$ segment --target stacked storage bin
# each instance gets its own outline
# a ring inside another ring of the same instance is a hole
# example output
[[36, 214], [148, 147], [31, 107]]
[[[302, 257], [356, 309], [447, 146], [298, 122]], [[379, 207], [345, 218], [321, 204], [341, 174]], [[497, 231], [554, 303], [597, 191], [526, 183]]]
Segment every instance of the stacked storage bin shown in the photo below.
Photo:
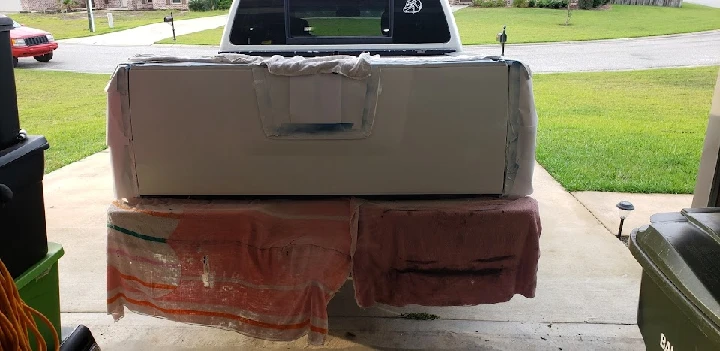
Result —
[[[44, 152], [49, 146], [47, 140], [42, 136], [28, 136], [20, 129], [15, 81], [13, 68], [9, 32], [12, 27], [12, 20], [0, 14], [0, 258], [10, 273], [24, 302], [44, 315], [51, 321], [55, 330], [60, 336], [60, 312], [57, 261], [64, 254], [61, 245], [47, 242], [43, 194]], [[41, 321], [36, 319], [38, 326], [50, 349], [54, 349], [52, 330]]]

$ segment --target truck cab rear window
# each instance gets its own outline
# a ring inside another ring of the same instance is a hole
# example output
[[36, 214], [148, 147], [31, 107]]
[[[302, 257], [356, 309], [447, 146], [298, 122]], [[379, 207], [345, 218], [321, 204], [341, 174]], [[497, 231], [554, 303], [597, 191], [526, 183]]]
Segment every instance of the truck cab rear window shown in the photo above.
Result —
[[235, 45], [358, 44], [380, 43], [385, 44], [405, 44], [444, 43], [450, 41], [450, 32], [440, 0], [240, 0], [230, 34], [230, 42]]
[[[302, 32], [291, 29], [290, 36], [346, 37], [383, 37], [381, 22], [381, 17], [388, 9], [388, 0], [382, 0], [335, 1], [321, 0], [288, 0], [289, 17], [292, 25], [293, 20], [305, 25]], [[389, 28], [385, 28], [386, 32], [389, 35]]]

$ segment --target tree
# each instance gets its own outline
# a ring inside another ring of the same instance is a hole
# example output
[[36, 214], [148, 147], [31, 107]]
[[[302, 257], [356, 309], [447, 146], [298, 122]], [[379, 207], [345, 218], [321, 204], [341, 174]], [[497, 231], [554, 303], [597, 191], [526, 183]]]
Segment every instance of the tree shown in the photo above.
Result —
[[566, 19], [565, 26], [569, 26], [570, 24], [570, 19], [572, 14], [571, 11], [571, 6], [572, 0], [568, 0], [567, 7], [567, 14]]

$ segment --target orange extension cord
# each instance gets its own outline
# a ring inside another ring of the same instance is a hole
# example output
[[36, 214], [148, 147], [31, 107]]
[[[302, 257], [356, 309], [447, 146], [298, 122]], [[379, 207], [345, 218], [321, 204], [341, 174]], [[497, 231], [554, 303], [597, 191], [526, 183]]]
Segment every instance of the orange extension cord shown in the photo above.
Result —
[[46, 343], [39, 331], [34, 319], [31, 317], [34, 315], [44, 321], [49, 327], [53, 331], [55, 350], [59, 350], [59, 338], [55, 329], [51, 322], [43, 315], [36, 310], [30, 307], [22, 300], [12, 277], [3, 262], [0, 259], [0, 351], [31, 351], [30, 342], [28, 331], [32, 331], [38, 346], [38, 351], [46, 351], [47, 347]]

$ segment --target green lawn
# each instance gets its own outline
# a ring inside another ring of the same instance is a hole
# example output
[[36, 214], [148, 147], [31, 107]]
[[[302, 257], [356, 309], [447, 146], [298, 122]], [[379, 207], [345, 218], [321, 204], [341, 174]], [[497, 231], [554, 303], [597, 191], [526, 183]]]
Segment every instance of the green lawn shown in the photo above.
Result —
[[[562, 10], [529, 8], [467, 8], [456, 12], [455, 16], [462, 42], [466, 45], [495, 43], [495, 36], [506, 24], [509, 43], [527, 43], [624, 38], [683, 33], [720, 29], [720, 9], [684, 3], [682, 8], [672, 8], [648, 6], [634, 6], [614, 5], [608, 10], [573, 10], [570, 26], [564, 26], [566, 12]], [[169, 43], [204, 45], [219, 45], [223, 30], [219, 28], [177, 37], [177, 43], [168, 38], [159, 43]]]
[[[709, 67], [625, 72], [538, 74], [534, 76], [535, 99], [539, 118], [537, 159], [568, 191], [612, 191], [654, 193], [692, 193], [698, 167], [714, 85], [720, 67]], [[22, 70], [15, 70], [22, 127], [32, 134], [44, 134], [51, 144], [46, 163], [47, 173], [105, 148], [105, 124], [106, 102], [104, 88], [110, 76], [73, 73]]]
[[[53, 34], [56, 39], [61, 39], [90, 36], [133, 28], [144, 25], [156, 23], [163, 23], [163, 17], [169, 15], [170, 11], [112, 11], [114, 19], [114, 28], [109, 28], [107, 18], [106, 11], [95, 11], [96, 33], [91, 33], [88, 28], [88, 21], [86, 12], [75, 12], [63, 14], [41, 14], [37, 13], [25, 14], [7, 14], [11, 18], [24, 25], [44, 30]], [[173, 11], [174, 20], [188, 19], [228, 14], [224, 11], [193, 12], [185, 11]], [[168, 24], [168, 33], [172, 32]]]
[[682, 8], [675, 8], [648, 6], [614, 5], [608, 10], [577, 10], [572, 12], [571, 26], [564, 26], [567, 11], [550, 9], [522, 8], [466, 8], [455, 13], [456, 22], [458, 26], [462, 42], [466, 45], [495, 43], [495, 35], [507, 24], [508, 43], [529, 43], [638, 37], [682, 33], [720, 29], [720, 8], [712, 8], [685, 3]]
[[45, 135], [51, 147], [46, 154], [46, 172], [50, 172], [63, 166], [105, 149], [106, 111], [106, 97], [104, 89], [110, 77], [109, 75], [100, 75], [15, 69], [21, 127], [34, 135]]
[[219, 27], [219, 28], [207, 30], [189, 34], [177, 36], [177, 41], [173, 41], [173, 38], [164, 39], [156, 43], [163, 44], [173, 44], [196, 45], [212, 45], [219, 46], [221, 38], [223, 33], [224, 27]]
[[535, 99], [539, 118], [537, 159], [568, 191], [609, 191], [651, 193], [693, 193], [714, 87], [718, 74], [718, 67], [705, 68], [669, 69], [627, 72], [597, 73], [537, 74], [534, 78]]

